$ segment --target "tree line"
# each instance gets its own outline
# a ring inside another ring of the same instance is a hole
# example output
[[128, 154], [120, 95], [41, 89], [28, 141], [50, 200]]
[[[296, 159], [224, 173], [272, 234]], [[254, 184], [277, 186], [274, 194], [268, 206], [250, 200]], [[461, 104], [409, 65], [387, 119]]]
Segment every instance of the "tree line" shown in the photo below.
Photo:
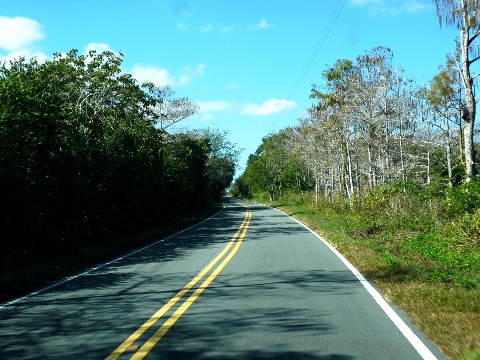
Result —
[[139, 85], [131, 75], [121, 71], [123, 54], [108, 52], [79, 55], [75, 49], [66, 54], [55, 53], [53, 59], [40, 63], [35, 59], [22, 58], [0, 64], [0, 225], [5, 248], [34, 250], [43, 247], [71, 247], [108, 238], [115, 235], [133, 232], [196, 209], [201, 209], [218, 200], [222, 192], [232, 182], [239, 153], [234, 144], [230, 143], [225, 132], [208, 129], [177, 132], [170, 131], [170, 126], [195, 114], [198, 109], [197, 105], [187, 98], [178, 98], [170, 87], [158, 87], [151, 83]]
[[476, 174], [475, 125], [475, 101], [473, 89], [475, 76], [471, 74], [471, 65], [479, 59], [474, 42], [479, 33], [478, 2], [464, 0], [460, 2], [436, 1], [440, 22], [459, 27], [461, 35], [456, 52], [447, 56], [446, 62], [427, 85], [416, 85], [413, 80], [408, 78], [404, 69], [394, 64], [392, 50], [381, 45], [357, 57], [354, 61], [341, 58], [322, 72], [323, 86], [312, 85], [310, 97], [316, 102], [307, 110], [307, 116], [299, 120], [298, 125], [265, 137], [256, 152], [249, 157], [246, 169], [231, 188], [234, 196], [249, 197], [263, 193], [273, 200], [287, 191], [304, 192], [308, 190], [314, 191], [316, 202], [322, 195], [328, 202], [339, 196], [353, 201], [369, 191], [385, 184], [414, 182], [423, 185], [429, 184], [434, 180], [443, 181], [447, 187], [473, 180]]
[[373, 189], [388, 182], [399, 182], [414, 181], [426, 185], [434, 179], [445, 177], [452, 186], [465, 172], [465, 158], [462, 146], [463, 136], [459, 135], [462, 125], [461, 102], [455, 74], [447, 67], [432, 79], [429, 87], [418, 87], [405, 76], [405, 71], [393, 64], [393, 52], [387, 47], [377, 47], [357, 57], [356, 62], [345, 59], [338, 60], [323, 72], [324, 87], [313, 86], [309, 97], [317, 101], [307, 110], [307, 116], [299, 120], [298, 125], [265, 137], [254, 155], [250, 156], [245, 173], [237, 180], [233, 189], [239, 196], [250, 196], [256, 192], [266, 192], [271, 201], [290, 188], [299, 191], [313, 190], [316, 198], [323, 196], [331, 202], [337, 194], [350, 199], [361, 195], [365, 189]]

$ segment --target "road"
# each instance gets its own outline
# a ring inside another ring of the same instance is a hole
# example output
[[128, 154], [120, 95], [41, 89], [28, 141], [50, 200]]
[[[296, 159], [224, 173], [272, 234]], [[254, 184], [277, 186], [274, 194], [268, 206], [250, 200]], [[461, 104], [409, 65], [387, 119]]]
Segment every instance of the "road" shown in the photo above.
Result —
[[425, 339], [404, 314], [390, 306], [371, 286], [316, 235], [278, 210], [225, 197], [225, 208], [214, 217], [190, 229], [96, 268], [31, 296], [0, 307], [0, 359], [306, 359], [339, 360], [362, 359], [446, 359], [435, 345]]

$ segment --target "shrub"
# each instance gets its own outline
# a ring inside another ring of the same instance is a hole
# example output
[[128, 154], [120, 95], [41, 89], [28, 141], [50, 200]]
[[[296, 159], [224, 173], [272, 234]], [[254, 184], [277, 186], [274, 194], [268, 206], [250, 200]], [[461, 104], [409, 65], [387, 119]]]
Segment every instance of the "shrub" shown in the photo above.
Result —
[[468, 183], [461, 184], [460, 186], [446, 189], [445, 194], [444, 206], [445, 214], [449, 217], [456, 217], [465, 213], [473, 213], [476, 209], [480, 208], [480, 180], [475, 180]]
[[472, 213], [467, 213], [459, 219], [458, 227], [463, 236], [464, 236], [470, 241], [480, 246], [480, 208], [478, 208]]

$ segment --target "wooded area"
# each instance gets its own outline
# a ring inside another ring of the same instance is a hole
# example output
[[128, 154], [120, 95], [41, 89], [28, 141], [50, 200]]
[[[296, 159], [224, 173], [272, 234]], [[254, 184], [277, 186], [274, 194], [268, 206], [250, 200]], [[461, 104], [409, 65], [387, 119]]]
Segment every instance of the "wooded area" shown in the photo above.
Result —
[[80, 55], [73, 50], [67, 54], [55, 54], [53, 59], [40, 63], [35, 59], [21, 59], [2, 64], [0, 68], [0, 200], [0, 224], [4, 255], [60, 251], [98, 242], [105, 242], [115, 235], [132, 233], [194, 210], [204, 208], [214, 201], [218, 201], [222, 192], [232, 181], [239, 152], [227, 139], [226, 133], [210, 129], [182, 132], [168, 132], [170, 126], [196, 113], [198, 106], [187, 98], [176, 98], [170, 87], [157, 87], [150, 83], [140, 86], [132, 76], [121, 71], [122, 56], [109, 52]]
[[360, 196], [367, 189], [374, 189], [378, 186], [390, 182], [414, 181], [427, 186], [433, 180], [445, 179], [449, 187], [465, 178], [465, 163], [462, 110], [463, 106], [462, 91], [457, 74], [451, 66], [454, 60], [448, 57], [447, 63], [431, 81], [428, 86], [415, 86], [412, 80], [407, 78], [403, 69], [394, 66], [392, 50], [384, 47], [378, 47], [358, 57], [355, 63], [343, 58], [324, 71], [325, 91], [314, 85], [310, 97], [319, 101], [308, 110], [308, 116], [300, 120], [298, 126], [286, 129], [265, 138], [256, 153], [250, 157], [245, 173], [238, 179], [234, 189], [239, 195], [246, 196], [259, 190], [267, 191], [272, 200], [288, 189], [302, 191], [314, 189], [317, 200], [320, 194], [330, 200], [336, 195], [342, 195], [349, 199]]
[[480, 34], [479, 6], [476, 0], [437, 0], [436, 5], [440, 24], [456, 27], [460, 33], [456, 52], [447, 55], [445, 63], [427, 85], [418, 85], [406, 76], [406, 71], [393, 63], [393, 51], [387, 47], [379, 46], [357, 57], [355, 61], [340, 59], [322, 73], [322, 86], [313, 85], [310, 96], [317, 101], [295, 127], [288, 128], [264, 138], [256, 153], [250, 156], [245, 172], [237, 180], [231, 192], [239, 196], [248, 197], [259, 192], [267, 192], [271, 201], [287, 190], [301, 191], [313, 190], [317, 203], [320, 195], [331, 201], [336, 195], [352, 200], [386, 183], [403, 183], [411, 181], [428, 186], [433, 180], [442, 182], [449, 187], [473, 180], [476, 174], [476, 153], [474, 141], [476, 106], [474, 83], [477, 75], [472, 74], [472, 66], [480, 57], [475, 41]]

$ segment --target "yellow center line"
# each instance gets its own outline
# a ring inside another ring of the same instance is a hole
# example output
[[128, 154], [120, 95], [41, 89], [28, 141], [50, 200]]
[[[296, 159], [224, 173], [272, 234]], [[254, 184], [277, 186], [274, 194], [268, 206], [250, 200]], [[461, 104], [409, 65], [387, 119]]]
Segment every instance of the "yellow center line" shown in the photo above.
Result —
[[223, 269], [235, 254], [238, 250], [244, 238], [248, 228], [251, 216], [251, 212], [249, 209], [247, 213], [248, 217], [248, 221], [243, 230], [243, 232], [238, 241], [233, 249], [228, 255], [197, 289], [170, 317], [140, 349], [130, 358], [133, 360], [139, 360], [144, 358], [148, 353], [168, 331], [209, 285]]
[[140, 336], [154, 324], [174, 305], [220, 260], [231, 247], [243, 229], [242, 240], [246, 232], [251, 216], [250, 210], [248, 210], [243, 221], [234, 235], [224, 249], [181, 290], [160, 309], [156, 313], [131, 335], [106, 358], [106, 360], [115, 360], [127, 350]]

